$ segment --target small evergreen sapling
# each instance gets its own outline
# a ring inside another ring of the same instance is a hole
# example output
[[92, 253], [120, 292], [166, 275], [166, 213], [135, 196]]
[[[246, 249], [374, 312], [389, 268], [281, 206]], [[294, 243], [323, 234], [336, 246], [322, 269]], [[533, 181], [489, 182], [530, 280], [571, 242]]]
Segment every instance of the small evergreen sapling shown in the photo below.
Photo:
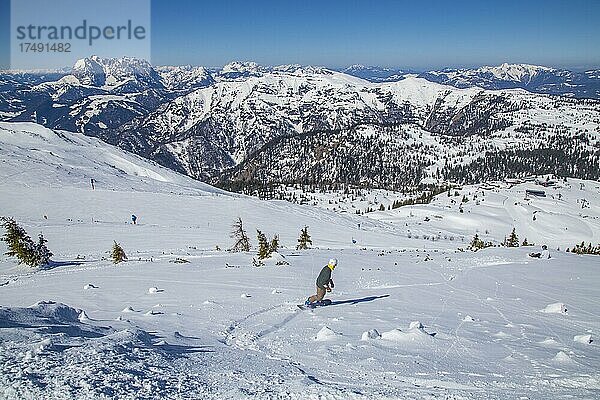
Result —
[[519, 241], [518, 237], [516, 233], [516, 229], [514, 227], [511, 233], [508, 238], [505, 238], [504, 243], [503, 243], [505, 247], [519, 247]]
[[258, 259], [261, 260], [268, 258], [270, 255], [269, 248], [269, 244], [266, 237], [264, 233], [257, 229], [258, 252]]
[[279, 247], [279, 239], [278, 235], [274, 235], [269, 245], [269, 257], [273, 252], [277, 252]]
[[484, 242], [479, 238], [478, 234], [475, 234], [470, 244], [467, 248], [468, 249], [474, 251], [484, 248]]
[[529, 243], [527, 239], [528, 238], [525, 238], [521, 245], [522, 246], [531, 246], [535, 245], [533, 243]]
[[111, 254], [111, 258], [114, 264], [118, 264], [122, 262], [127, 260], [127, 257], [123, 249], [120, 245], [120, 244], [115, 241], [114, 242], [112, 248]]
[[41, 233], [40, 233], [38, 237], [38, 242], [36, 245], [35, 253], [36, 255], [35, 263], [39, 266], [41, 266], [49, 264], [51, 260], [50, 260], [53, 254], [46, 246], [47, 241]]
[[5, 232], [1, 240], [7, 243], [8, 250], [5, 254], [12, 257], [17, 257], [21, 263], [26, 251], [25, 244], [27, 241], [31, 241], [30, 237], [26, 233], [24, 229], [18, 225], [14, 219], [10, 218], [2, 217], [2, 224], [5, 230]]
[[298, 239], [298, 243], [296, 247], [297, 250], [305, 250], [309, 248], [309, 244], [312, 245], [312, 240], [310, 235], [308, 231], [308, 226], [305, 226], [301, 231], [300, 236]]
[[272, 253], [277, 251], [279, 247], [279, 239], [278, 235], [274, 235], [270, 242], [268, 240], [265, 234], [261, 232], [261, 231], [257, 229], [258, 251], [258, 260], [263, 260], [270, 257]]
[[489, 242], [485, 242], [479, 238], [478, 234], [475, 234], [475, 235], [467, 248], [469, 250], [476, 251], [493, 246], [493, 243], [488, 241]]

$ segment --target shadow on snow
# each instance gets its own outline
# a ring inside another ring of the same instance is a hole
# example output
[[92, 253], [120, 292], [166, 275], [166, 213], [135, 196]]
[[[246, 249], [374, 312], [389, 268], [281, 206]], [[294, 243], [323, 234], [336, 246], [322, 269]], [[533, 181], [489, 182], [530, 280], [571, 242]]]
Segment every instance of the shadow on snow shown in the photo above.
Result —
[[346, 304], [357, 304], [365, 302], [370, 302], [378, 299], [385, 298], [391, 296], [388, 294], [384, 294], [386, 295], [372, 296], [364, 297], [362, 298], [345, 300], [333, 301], [331, 302], [330, 306]]

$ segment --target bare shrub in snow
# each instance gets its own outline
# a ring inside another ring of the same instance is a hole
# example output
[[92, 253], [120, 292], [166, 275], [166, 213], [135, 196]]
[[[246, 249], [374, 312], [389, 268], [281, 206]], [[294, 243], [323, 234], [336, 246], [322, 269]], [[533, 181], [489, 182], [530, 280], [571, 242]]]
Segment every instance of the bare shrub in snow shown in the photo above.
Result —
[[232, 229], [231, 237], [235, 239], [236, 241], [234, 245], [231, 249], [232, 252], [246, 252], [250, 251], [250, 247], [251, 247], [249, 239], [246, 232], [243, 227], [243, 223], [240, 217], [234, 222]]

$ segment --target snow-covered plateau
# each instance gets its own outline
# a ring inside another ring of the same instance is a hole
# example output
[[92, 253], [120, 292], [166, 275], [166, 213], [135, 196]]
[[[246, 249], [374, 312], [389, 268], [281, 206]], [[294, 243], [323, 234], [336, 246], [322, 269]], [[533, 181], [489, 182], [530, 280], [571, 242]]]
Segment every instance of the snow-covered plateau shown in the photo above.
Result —
[[[581, 242], [600, 242], [600, 182], [566, 178], [544, 188], [534, 182], [464, 186], [439, 195], [430, 203], [359, 215], [281, 201], [266, 201], [222, 191], [83, 134], [50, 130], [34, 123], [1, 123], [0, 130], [0, 215], [14, 218], [33, 238], [42, 232], [54, 254], [48, 267], [34, 270], [5, 255], [6, 243], [0, 245], [0, 399], [120, 398], [219, 399], [259, 398], [276, 399], [525, 399], [598, 398], [600, 394], [600, 356], [597, 339], [600, 328], [600, 265], [598, 256], [572, 254], [564, 250]], [[338, 258], [331, 305], [304, 311], [296, 307], [315, 291], [315, 277], [330, 258]], [[280, 237], [280, 250], [261, 267], [252, 266], [256, 251], [256, 229]], [[240, 216], [254, 246], [250, 252], [230, 253], [232, 223]], [[497, 246], [512, 229], [535, 246], [509, 248]], [[108, 255], [115, 240], [123, 247], [129, 259], [115, 266]], [[306, 225], [314, 243], [310, 250], [296, 250], [297, 237]], [[466, 249], [475, 233], [496, 246], [473, 252]], [[547, 243], [552, 258], [545, 260], [527, 256]]]

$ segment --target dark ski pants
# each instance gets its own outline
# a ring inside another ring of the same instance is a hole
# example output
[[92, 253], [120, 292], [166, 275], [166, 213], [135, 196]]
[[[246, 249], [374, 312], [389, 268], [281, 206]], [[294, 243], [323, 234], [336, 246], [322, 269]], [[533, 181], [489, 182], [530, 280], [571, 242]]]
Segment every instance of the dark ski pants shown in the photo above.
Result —
[[321, 301], [324, 297], [326, 293], [326, 289], [317, 286], [317, 294], [310, 297], [309, 296], [309, 301], [312, 303], [317, 301]]

